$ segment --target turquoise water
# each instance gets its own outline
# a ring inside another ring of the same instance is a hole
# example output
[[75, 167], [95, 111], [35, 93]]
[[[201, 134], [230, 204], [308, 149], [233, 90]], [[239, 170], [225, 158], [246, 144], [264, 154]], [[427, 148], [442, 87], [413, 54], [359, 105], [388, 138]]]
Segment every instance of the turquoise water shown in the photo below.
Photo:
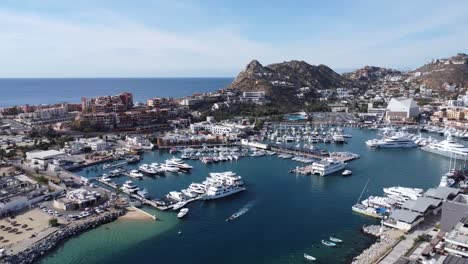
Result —
[[[138, 186], [147, 188], [154, 197], [159, 197], [173, 190], [179, 190], [194, 182], [201, 182], [209, 172], [232, 170], [242, 176], [247, 186], [247, 191], [219, 200], [204, 202], [195, 202], [189, 205], [190, 210], [186, 218], [178, 220], [173, 212], [155, 212], [163, 220], [159, 222], [135, 221], [118, 221], [98, 228], [72, 239], [40, 262], [44, 264], [61, 263], [153, 263], [304, 263], [303, 252], [318, 257], [318, 263], [342, 263], [367, 246], [370, 240], [358, 232], [361, 225], [376, 223], [373, 219], [353, 213], [351, 209], [367, 180], [371, 178], [368, 195], [382, 193], [382, 187], [397, 185], [426, 188], [438, 185], [441, 175], [448, 169], [449, 159], [415, 149], [397, 149], [373, 150], [366, 147], [363, 141], [376, 137], [376, 132], [362, 129], [345, 129], [345, 133], [354, 135], [346, 145], [322, 145], [332, 151], [351, 151], [361, 155], [360, 159], [349, 163], [348, 168], [354, 172], [352, 177], [342, 177], [338, 174], [324, 177], [289, 174], [288, 169], [295, 167], [298, 163], [273, 156], [243, 158], [238, 161], [207, 165], [197, 161], [188, 161], [194, 168], [191, 174], [149, 178], [135, 182]], [[328, 238], [331, 233], [345, 240], [338, 248], [329, 248], [321, 245], [319, 240]], [[163, 161], [171, 155], [156, 151], [145, 154], [143, 162]], [[228, 223], [224, 220], [250, 202], [256, 202], [249, 211], [234, 221]], [[79, 173], [87, 177], [100, 173], [93, 170], [84, 170]], [[124, 182], [126, 178], [119, 178], [118, 182]], [[180, 230], [184, 233], [180, 236], [176, 233]]]

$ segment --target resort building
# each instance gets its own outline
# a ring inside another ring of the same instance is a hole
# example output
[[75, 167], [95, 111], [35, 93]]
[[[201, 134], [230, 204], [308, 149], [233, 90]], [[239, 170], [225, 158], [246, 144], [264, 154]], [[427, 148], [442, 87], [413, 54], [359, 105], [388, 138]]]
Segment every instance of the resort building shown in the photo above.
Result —
[[81, 188], [80, 189], [76, 189], [68, 191], [65, 196], [54, 200], [53, 206], [59, 209], [64, 210], [74, 210], [91, 206], [95, 204], [100, 201], [102, 197], [100, 193], [96, 191], [91, 191]]
[[240, 98], [240, 102], [245, 103], [251, 103], [261, 105], [265, 103], [265, 92], [263, 91], [250, 91], [248, 92], [243, 92], [241, 97]]
[[131, 148], [146, 149], [153, 149], [154, 145], [146, 138], [140, 135], [135, 135], [131, 136], [127, 135], [126, 138], [126, 143], [127, 147]]
[[409, 121], [413, 118], [418, 116], [419, 112], [419, 108], [415, 101], [411, 98], [392, 98], [389, 103], [386, 109], [386, 120], [390, 122], [400, 122]]

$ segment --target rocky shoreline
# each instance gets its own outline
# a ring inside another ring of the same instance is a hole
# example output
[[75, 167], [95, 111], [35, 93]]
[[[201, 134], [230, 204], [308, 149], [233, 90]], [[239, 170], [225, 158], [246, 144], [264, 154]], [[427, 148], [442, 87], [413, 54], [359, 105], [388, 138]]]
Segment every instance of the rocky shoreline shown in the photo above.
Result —
[[365, 234], [373, 236], [378, 238], [376, 242], [366, 249], [358, 256], [353, 259], [352, 264], [365, 264], [374, 263], [378, 261], [382, 257], [383, 257], [386, 252], [398, 242], [398, 239], [391, 236], [385, 231], [388, 230], [384, 228], [382, 233], [380, 230], [381, 226], [377, 225], [371, 225], [369, 226], [365, 226], [361, 229]]
[[90, 229], [92, 229], [100, 225], [114, 221], [119, 217], [125, 214], [126, 210], [118, 209], [95, 217], [85, 220], [87, 221], [74, 222], [65, 226], [41, 240], [31, 245], [25, 250], [13, 255], [4, 256], [0, 261], [1, 264], [13, 263], [18, 264], [27, 264], [32, 263], [42, 256], [43, 256], [62, 242], [71, 237], [82, 233]]

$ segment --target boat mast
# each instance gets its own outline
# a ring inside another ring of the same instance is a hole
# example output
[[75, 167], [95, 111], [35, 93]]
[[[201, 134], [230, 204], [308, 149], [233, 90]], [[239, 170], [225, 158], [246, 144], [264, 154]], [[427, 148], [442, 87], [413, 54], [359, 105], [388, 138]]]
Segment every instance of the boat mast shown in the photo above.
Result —
[[356, 203], [357, 205], [361, 199], [364, 192], [365, 191], [368, 184], [370, 180], [370, 178], [368, 178], [366, 183]]

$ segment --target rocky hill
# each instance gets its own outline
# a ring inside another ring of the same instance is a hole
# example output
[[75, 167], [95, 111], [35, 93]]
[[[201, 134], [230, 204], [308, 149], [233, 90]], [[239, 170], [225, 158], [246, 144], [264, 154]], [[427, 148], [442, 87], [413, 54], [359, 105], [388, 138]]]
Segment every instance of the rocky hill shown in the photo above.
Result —
[[295, 60], [287, 62], [272, 64], [264, 66], [256, 60], [252, 60], [246, 67], [235, 79], [229, 87], [242, 91], [261, 90], [269, 93], [273, 91], [275, 87], [280, 88], [284, 88], [297, 89], [303, 87], [308, 87], [312, 89], [325, 89], [341, 87], [352, 87], [353, 82], [347, 78], [335, 72], [325, 65], [311, 65], [303, 61], [297, 61]]
[[408, 73], [411, 75], [417, 80], [424, 84], [430, 88], [435, 90], [439, 90], [443, 88], [445, 84], [455, 85], [459, 87], [468, 87], [468, 54], [460, 53], [455, 56], [449, 58], [439, 59], [434, 59], [429, 63]]
[[400, 75], [403, 73], [402, 72], [394, 69], [372, 66], [366, 66], [364, 67], [359, 69], [352, 72], [343, 74], [343, 76], [344, 76], [352, 80], [363, 82], [369, 81], [371, 82], [381, 80], [379, 79], [389, 76], [393, 76]]

